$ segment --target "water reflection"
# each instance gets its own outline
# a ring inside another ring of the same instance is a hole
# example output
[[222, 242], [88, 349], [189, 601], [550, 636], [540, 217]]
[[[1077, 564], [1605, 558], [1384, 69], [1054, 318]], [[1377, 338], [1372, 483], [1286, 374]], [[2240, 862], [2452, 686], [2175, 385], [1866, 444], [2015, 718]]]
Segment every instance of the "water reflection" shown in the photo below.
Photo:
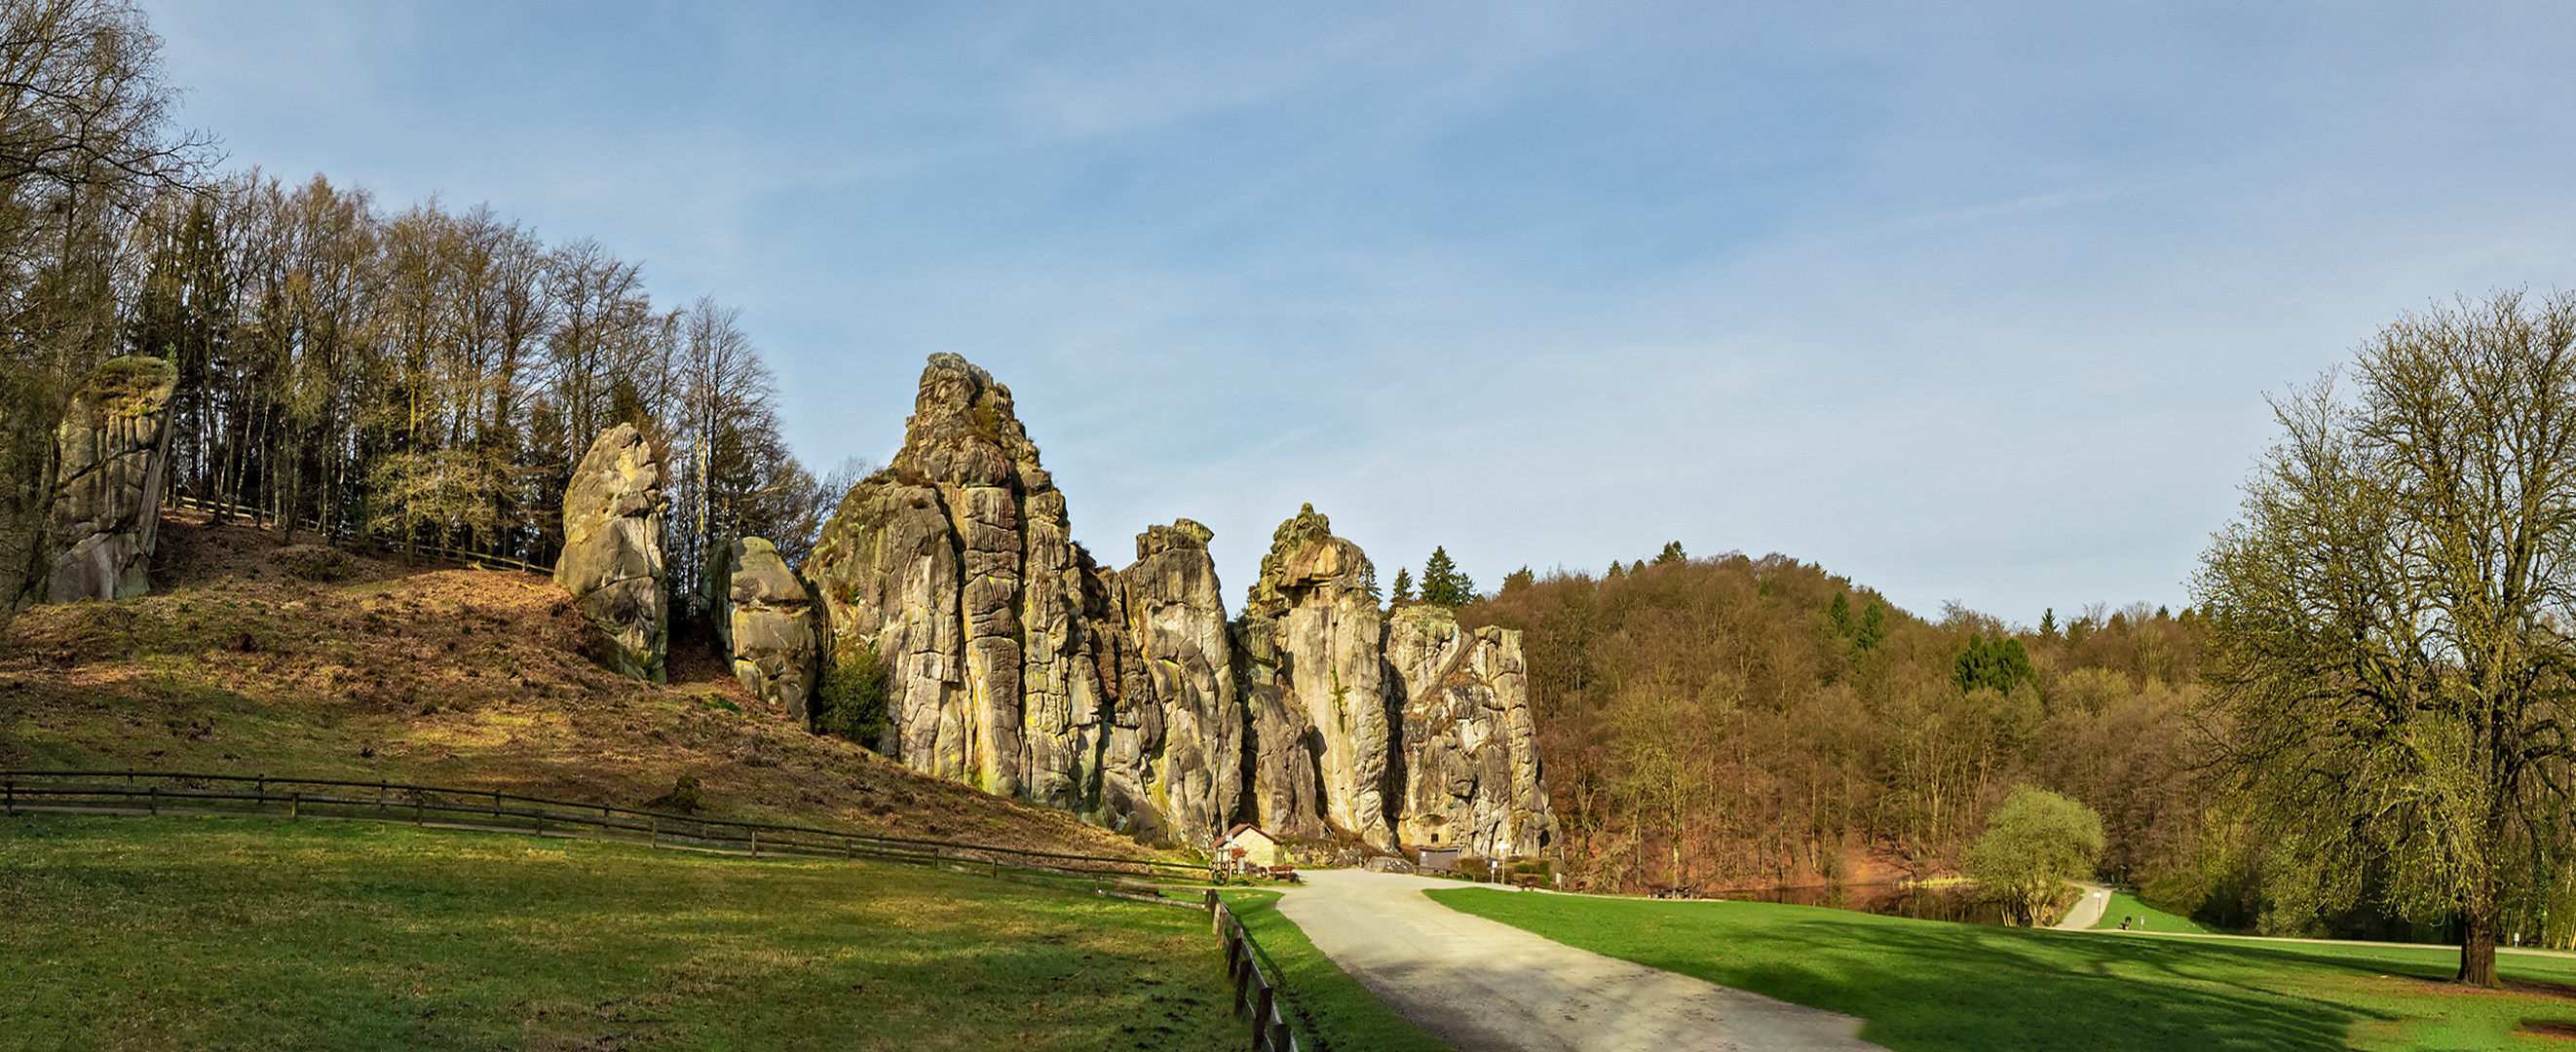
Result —
[[1895, 884], [1847, 884], [1827, 886], [1719, 892], [1710, 897], [1728, 900], [1796, 904], [1921, 919], [1993, 925], [2009, 924], [2007, 912], [2001, 904], [1984, 899], [1975, 887], [1962, 885], [1922, 886]]

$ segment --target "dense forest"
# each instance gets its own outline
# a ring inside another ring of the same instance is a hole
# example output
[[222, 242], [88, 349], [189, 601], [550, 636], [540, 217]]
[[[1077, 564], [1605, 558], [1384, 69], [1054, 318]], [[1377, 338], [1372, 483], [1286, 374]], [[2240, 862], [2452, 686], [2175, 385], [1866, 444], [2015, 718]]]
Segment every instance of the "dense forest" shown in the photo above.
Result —
[[178, 367], [168, 493], [279, 526], [402, 550], [443, 549], [550, 564], [561, 542], [560, 494], [591, 439], [610, 423], [637, 422], [665, 461], [672, 591], [684, 611], [695, 596], [707, 539], [762, 534], [797, 553], [848, 479], [825, 486], [780, 441], [770, 374], [732, 309], [705, 298], [672, 308], [651, 298], [640, 266], [587, 239], [554, 244], [487, 207], [449, 209], [434, 201], [391, 207], [318, 175], [293, 185], [258, 170], [218, 172], [212, 137], [171, 126], [172, 87], [160, 79], [158, 44], [138, 11], [112, 0], [47, 0], [0, 5], [0, 371], [0, 476], [13, 482], [0, 504], [0, 594], [16, 595], [54, 420], [70, 390], [105, 358], [132, 353], [166, 358]]
[[[2228, 762], [2240, 736], [2204, 686], [2209, 619], [2145, 605], [2043, 614], [2035, 630], [1952, 606], [1935, 622], [1909, 615], [1867, 589], [1786, 556], [1686, 558], [1676, 544], [1656, 559], [1593, 573], [1517, 574], [1459, 611], [1462, 621], [1523, 629], [1533, 703], [1571, 871], [1600, 890], [1726, 889], [1953, 874], [1990, 814], [2016, 786], [2047, 788], [2088, 804], [2105, 822], [2104, 877], [2139, 887], [2148, 901], [2219, 926], [2276, 933], [2435, 940], [2449, 938], [2445, 911], [2391, 908], [2380, 865], [2329, 875], [2263, 838], [2255, 812], [2286, 802], [2244, 794]], [[2558, 948], [2576, 945], [2568, 866], [2537, 852], [2516, 867], [2506, 929]]]
[[1655, 562], [1591, 573], [1513, 574], [1499, 591], [1461, 610], [1462, 619], [1524, 630], [1534, 705], [1572, 866], [1603, 886], [1728, 888], [1886, 878], [1889, 866], [1921, 875], [1947, 870], [2005, 793], [2025, 782], [2065, 792], [2095, 807], [2114, 834], [2105, 870], [2127, 880], [2175, 872], [2192, 858], [2199, 819], [2188, 777], [2195, 755], [2184, 717], [2195, 699], [2196, 620], [2149, 607], [2085, 611], [2035, 633], [2014, 633], [1993, 618], [1954, 607], [1936, 624], [1909, 615], [1868, 590], [1788, 557], [1690, 559], [1671, 546]]

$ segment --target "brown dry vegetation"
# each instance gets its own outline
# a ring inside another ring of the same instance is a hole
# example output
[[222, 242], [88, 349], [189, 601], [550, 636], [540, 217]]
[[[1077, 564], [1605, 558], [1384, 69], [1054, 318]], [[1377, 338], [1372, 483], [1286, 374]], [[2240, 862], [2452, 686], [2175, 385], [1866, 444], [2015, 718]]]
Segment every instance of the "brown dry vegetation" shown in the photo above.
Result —
[[588, 631], [562, 590], [540, 574], [428, 564], [408, 568], [388, 558], [283, 545], [277, 532], [175, 512], [165, 516], [152, 595], [133, 601], [30, 608], [0, 632], [0, 768], [107, 768], [391, 780], [632, 807], [668, 792], [680, 775], [699, 777], [708, 816], [824, 825], [876, 834], [1122, 856], [1148, 854], [1136, 843], [1052, 810], [1018, 804], [912, 772], [845, 741], [810, 734], [745, 692], [702, 640], [673, 638], [670, 685], [639, 684], [603, 670], [579, 655]]
[[[2187, 771], [2197, 756], [2183, 716], [2196, 696], [2196, 623], [2151, 609], [2082, 611], [2057, 632], [2014, 631], [1990, 617], [1955, 609], [1935, 623], [1899, 611], [1876, 594], [1793, 558], [1672, 559], [1604, 576], [1559, 571], [1537, 581], [1518, 576], [1501, 591], [1459, 611], [1462, 622], [1522, 628], [1546, 774], [1566, 838], [1567, 862], [1584, 886], [1607, 890], [1756, 888], [1948, 875], [2010, 789], [2027, 783], [2073, 795], [2102, 814], [2111, 839], [2103, 870], [2124, 880], [2169, 885], [2187, 912], [2215, 892], [2198, 872], [2202, 817]], [[1961, 687], [1957, 662], [1974, 637], [2015, 639], [2025, 650], [2032, 670], [2006, 690]]]

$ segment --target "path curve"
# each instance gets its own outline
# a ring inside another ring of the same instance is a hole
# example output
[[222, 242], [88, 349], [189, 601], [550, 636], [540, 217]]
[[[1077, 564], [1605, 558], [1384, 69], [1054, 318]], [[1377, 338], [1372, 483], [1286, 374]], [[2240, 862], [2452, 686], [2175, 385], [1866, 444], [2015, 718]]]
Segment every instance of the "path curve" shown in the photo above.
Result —
[[2111, 890], [2107, 885], [2088, 882], [2072, 882], [2083, 894], [2059, 921], [2050, 927], [2056, 930], [2088, 930], [2100, 921], [2106, 911]]
[[1420, 894], [1426, 888], [1460, 888], [1458, 882], [1350, 870], [1301, 872], [1309, 886], [1285, 894], [1278, 907], [1318, 948], [1404, 1018], [1463, 1052], [1525, 1052], [1710, 1050], [1714, 1052], [1858, 1052], [1883, 1048], [1856, 1038], [1861, 1021], [1566, 946], [1513, 927], [1448, 909]]

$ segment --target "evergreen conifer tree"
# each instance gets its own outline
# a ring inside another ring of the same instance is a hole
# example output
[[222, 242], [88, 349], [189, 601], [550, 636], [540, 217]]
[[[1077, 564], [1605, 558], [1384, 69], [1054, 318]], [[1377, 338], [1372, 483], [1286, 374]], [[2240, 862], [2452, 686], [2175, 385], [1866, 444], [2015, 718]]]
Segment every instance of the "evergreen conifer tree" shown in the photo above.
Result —
[[1421, 580], [1422, 600], [1427, 604], [1456, 608], [1475, 600], [1476, 595], [1473, 581], [1458, 569], [1442, 547], [1437, 547], [1428, 560]]

